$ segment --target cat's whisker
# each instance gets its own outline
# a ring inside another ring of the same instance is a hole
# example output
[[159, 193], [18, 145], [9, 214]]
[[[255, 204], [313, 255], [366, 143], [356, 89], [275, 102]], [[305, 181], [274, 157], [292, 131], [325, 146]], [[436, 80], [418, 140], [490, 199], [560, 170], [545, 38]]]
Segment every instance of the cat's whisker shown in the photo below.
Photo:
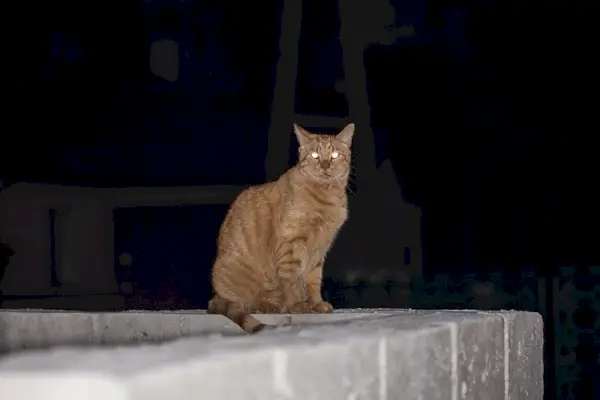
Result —
[[355, 194], [355, 190], [350, 186], [350, 183], [354, 183], [349, 181], [345, 184], [345, 187], [352, 195]]

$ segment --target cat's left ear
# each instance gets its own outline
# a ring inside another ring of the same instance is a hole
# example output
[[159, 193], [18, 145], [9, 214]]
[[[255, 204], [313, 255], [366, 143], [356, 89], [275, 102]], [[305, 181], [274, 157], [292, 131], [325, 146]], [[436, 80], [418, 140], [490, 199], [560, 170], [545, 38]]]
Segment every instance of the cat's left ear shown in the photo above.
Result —
[[350, 123], [338, 134], [336, 136], [336, 140], [350, 147], [352, 142], [352, 140], [355, 130], [355, 125], [354, 123]]
[[310, 133], [305, 129], [294, 123], [293, 126], [295, 135], [296, 135], [300, 147], [302, 147], [308, 145], [313, 139]]

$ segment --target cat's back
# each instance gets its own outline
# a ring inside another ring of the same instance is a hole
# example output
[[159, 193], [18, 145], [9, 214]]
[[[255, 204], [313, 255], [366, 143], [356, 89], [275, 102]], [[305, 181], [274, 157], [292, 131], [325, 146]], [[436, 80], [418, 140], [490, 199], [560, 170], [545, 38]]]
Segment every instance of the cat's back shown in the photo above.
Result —
[[273, 216], [276, 211], [276, 204], [278, 196], [278, 189], [275, 181], [249, 187], [242, 191], [232, 203], [220, 228], [218, 242], [218, 253], [220, 258], [226, 258], [238, 254], [244, 254], [247, 259], [262, 260], [267, 253], [273, 232]]
[[234, 224], [254, 225], [258, 223], [259, 217], [262, 222], [267, 222], [271, 217], [274, 208], [280, 196], [276, 181], [248, 187], [239, 194], [232, 203], [223, 222], [222, 229], [227, 229], [229, 225]]
[[242, 191], [233, 202], [230, 208], [232, 212], [236, 210], [243, 210], [252, 213], [256, 212], [260, 213], [264, 212], [275, 202], [279, 196], [279, 191], [277, 187], [277, 182], [267, 182], [267, 183], [251, 186]]

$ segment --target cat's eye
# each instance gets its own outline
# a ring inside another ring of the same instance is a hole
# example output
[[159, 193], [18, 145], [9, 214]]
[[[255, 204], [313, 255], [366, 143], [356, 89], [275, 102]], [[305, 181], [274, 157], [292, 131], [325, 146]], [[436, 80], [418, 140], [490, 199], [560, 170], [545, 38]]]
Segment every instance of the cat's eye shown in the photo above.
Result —
[[317, 159], [319, 156], [320, 155], [316, 152], [312, 152], [311, 155], [312, 158]]
[[337, 159], [339, 157], [339, 153], [334, 151], [331, 155], [332, 159]]

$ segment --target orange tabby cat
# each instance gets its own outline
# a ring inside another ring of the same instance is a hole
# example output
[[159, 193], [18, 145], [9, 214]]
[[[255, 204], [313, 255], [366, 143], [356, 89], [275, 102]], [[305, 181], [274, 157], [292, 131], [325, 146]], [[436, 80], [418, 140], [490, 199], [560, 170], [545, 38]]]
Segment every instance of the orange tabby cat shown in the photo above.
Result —
[[347, 218], [347, 202], [346, 187], [350, 170], [351, 152], [350, 148], [355, 129], [354, 124], [349, 124], [338, 135], [312, 134], [294, 123], [294, 131], [299, 143], [299, 162], [282, 175], [278, 180], [246, 189], [233, 202], [223, 222], [219, 233], [217, 254], [212, 273], [212, 284], [215, 295], [209, 303], [208, 312], [224, 315], [251, 334], [262, 330], [267, 327], [249, 314], [254, 313], [331, 313], [334, 308], [321, 297], [322, 270], [325, 256], [339, 230]]

